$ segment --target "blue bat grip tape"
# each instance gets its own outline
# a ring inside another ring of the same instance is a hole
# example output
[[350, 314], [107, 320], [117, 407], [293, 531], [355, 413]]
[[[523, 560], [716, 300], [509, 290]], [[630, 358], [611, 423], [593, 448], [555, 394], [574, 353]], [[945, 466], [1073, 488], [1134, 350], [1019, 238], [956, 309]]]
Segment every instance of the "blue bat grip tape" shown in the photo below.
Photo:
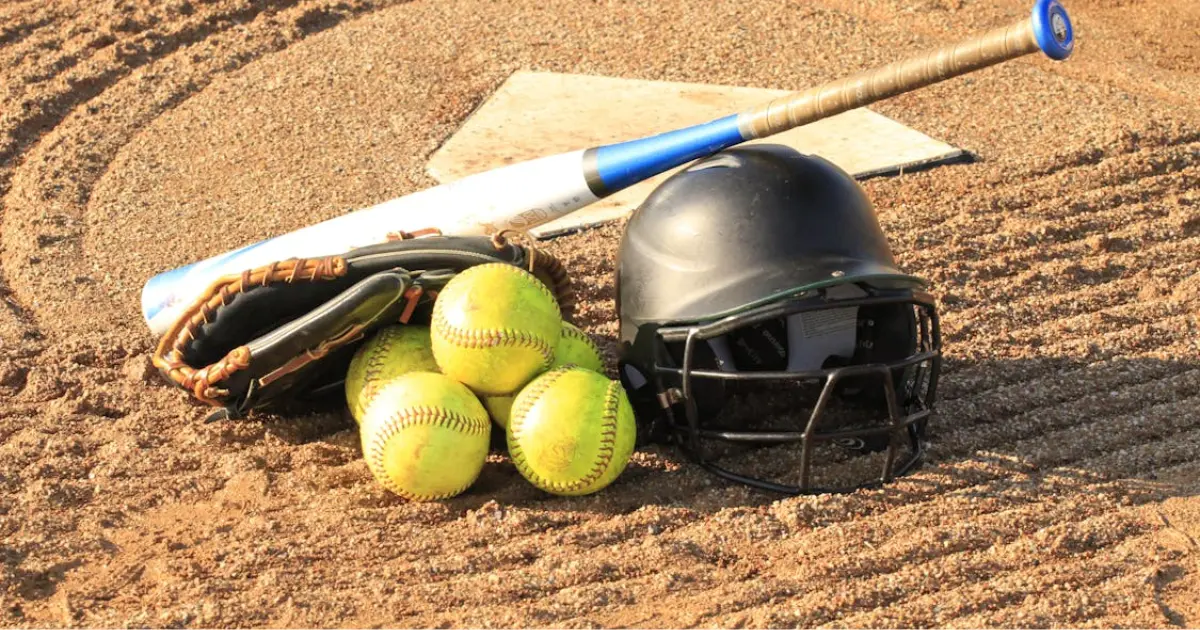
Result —
[[1073, 29], [1065, 8], [1056, 0], [1038, 0], [1032, 10], [1032, 23], [1034, 35], [1039, 48], [1049, 57], [1056, 60], [1066, 59], [1072, 53], [1074, 45]]
[[738, 116], [735, 114], [706, 123], [645, 138], [599, 147], [595, 151], [595, 174], [603, 184], [604, 193], [615, 192], [662, 172], [701, 157], [709, 155], [744, 141], [738, 126]]

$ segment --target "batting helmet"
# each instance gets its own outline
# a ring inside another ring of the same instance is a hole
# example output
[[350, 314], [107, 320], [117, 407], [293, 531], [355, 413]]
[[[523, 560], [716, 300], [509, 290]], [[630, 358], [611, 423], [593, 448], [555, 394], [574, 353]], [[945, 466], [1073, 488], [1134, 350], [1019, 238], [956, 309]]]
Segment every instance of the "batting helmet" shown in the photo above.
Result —
[[[673, 441], [702, 466], [727, 479], [790, 494], [848, 490], [883, 483], [918, 466], [924, 456], [926, 425], [932, 413], [941, 358], [937, 308], [922, 279], [899, 271], [870, 201], [855, 179], [829, 161], [780, 146], [759, 144], [727, 150], [699, 161], [664, 181], [631, 217], [619, 248], [616, 276], [620, 375], [637, 412], [642, 441]], [[745, 445], [799, 444], [799, 464], [774, 481], [719, 465], [709, 442]], [[813, 462], [818, 453], [831, 450], [845, 462], [848, 450], [882, 460], [879, 476], [830, 485], [813, 483]], [[772, 400], [786, 401], [782, 415], [767, 408]]]

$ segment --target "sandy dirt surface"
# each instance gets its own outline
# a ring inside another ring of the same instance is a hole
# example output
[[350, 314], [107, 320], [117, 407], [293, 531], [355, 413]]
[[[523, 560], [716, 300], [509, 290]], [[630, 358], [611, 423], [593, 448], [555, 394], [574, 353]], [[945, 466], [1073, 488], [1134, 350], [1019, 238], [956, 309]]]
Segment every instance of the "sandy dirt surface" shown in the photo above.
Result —
[[[430, 153], [515, 69], [798, 89], [1021, 17], [1027, 0], [630, 1], [390, 2], [363, 0], [14, 0], [0, 6], [0, 619], [5, 626], [937, 626], [1200, 626], [1200, 83], [1200, 5], [1193, 0], [1069, 0], [1080, 44], [1067, 64], [1029, 57], [882, 103], [875, 110], [978, 154], [979, 162], [866, 182], [902, 267], [931, 279], [942, 303], [947, 360], [929, 465], [886, 489], [849, 495], [781, 499], [717, 482], [665, 448], [644, 449], [617, 483], [598, 495], [568, 500], [538, 493], [497, 453], [472, 491], [445, 503], [407, 504], [372, 482], [349, 420], [333, 412], [202, 425], [206, 410], [162, 382], [147, 360], [153, 343], [139, 317], [139, 287], [159, 271], [430, 185], [422, 170]], [[568, 265], [583, 296], [578, 321], [610, 354], [616, 329], [611, 279], [620, 224], [550, 242]], [[770, 458], [776, 466], [796, 463], [787, 451]]]

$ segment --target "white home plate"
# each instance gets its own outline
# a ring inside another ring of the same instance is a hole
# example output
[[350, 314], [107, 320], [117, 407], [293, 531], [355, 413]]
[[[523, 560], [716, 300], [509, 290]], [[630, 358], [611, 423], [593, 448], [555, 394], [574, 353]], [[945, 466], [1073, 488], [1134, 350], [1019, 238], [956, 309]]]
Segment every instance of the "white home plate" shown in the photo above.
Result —
[[[787, 91], [701, 84], [634, 80], [595, 76], [523, 71], [514, 74], [432, 155], [426, 170], [441, 183], [516, 162], [564, 152], [639, 138], [716, 119], [769, 101]], [[830, 160], [861, 179], [968, 159], [968, 153], [862, 107], [764, 139], [751, 141], [783, 144]], [[632, 211], [674, 169], [530, 231], [536, 236], [545, 237], [621, 218]]]

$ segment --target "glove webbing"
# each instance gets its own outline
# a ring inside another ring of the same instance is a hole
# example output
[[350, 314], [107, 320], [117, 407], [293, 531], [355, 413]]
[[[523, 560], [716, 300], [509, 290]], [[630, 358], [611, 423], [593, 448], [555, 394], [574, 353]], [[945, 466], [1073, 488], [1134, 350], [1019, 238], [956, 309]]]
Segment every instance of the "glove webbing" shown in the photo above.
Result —
[[[530, 244], [524, 245], [529, 261], [528, 270], [544, 282], [549, 287], [556, 298], [563, 318], [569, 321], [573, 318], [576, 296], [568, 273], [562, 262], [552, 255], [538, 249]], [[492, 236], [492, 243], [498, 250], [508, 245], [507, 234], [518, 234], [526, 238], [530, 243], [534, 242], [534, 238], [524, 231], [512, 229], [505, 229]]]
[[[571, 321], [576, 303], [575, 295], [566, 267], [555, 257], [532, 246], [536, 239], [527, 232], [512, 228], [499, 231], [491, 237], [492, 244], [498, 251], [509, 244], [508, 235], [515, 234], [524, 237], [528, 244], [523, 246], [529, 260], [528, 270], [546, 283], [556, 297], [563, 317]], [[410, 232], [403, 231], [387, 233], [388, 240], [411, 240], [428, 236], [442, 236], [441, 230], [436, 228], [427, 228]]]
[[216, 386], [233, 374], [249, 367], [250, 350], [244, 345], [233, 349], [223, 358], [204, 368], [195, 369], [183, 361], [185, 346], [196, 338], [197, 330], [210, 322], [213, 314], [239, 294], [256, 287], [263, 287], [280, 282], [290, 283], [328, 281], [344, 276], [348, 268], [345, 259], [339, 255], [314, 259], [294, 259], [276, 262], [256, 268], [218, 278], [202, 296], [193, 303], [162, 337], [152, 358], [153, 364], [178, 384], [189, 391], [198, 399], [212, 405], [221, 405], [219, 398], [227, 396], [229, 392]]

